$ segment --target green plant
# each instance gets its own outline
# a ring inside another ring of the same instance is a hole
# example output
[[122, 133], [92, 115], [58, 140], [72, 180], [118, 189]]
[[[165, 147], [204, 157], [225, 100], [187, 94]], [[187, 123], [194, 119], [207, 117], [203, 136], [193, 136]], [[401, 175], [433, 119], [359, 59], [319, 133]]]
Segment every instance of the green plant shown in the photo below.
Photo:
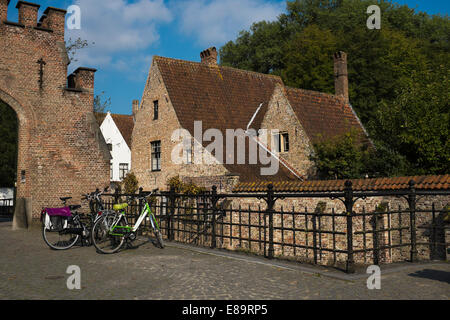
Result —
[[171, 188], [173, 187], [176, 193], [180, 193], [188, 195], [197, 195], [206, 190], [205, 189], [205, 188], [197, 185], [191, 182], [183, 182], [178, 175], [172, 177], [167, 180], [167, 185], [170, 189]]
[[130, 171], [122, 181], [121, 184], [121, 188], [125, 193], [129, 194], [133, 194], [137, 192], [138, 191], [139, 185], [138, 181], [134, 173]]
[[364, 145], [359, 142], [358, 133], [351, 129], [350, 131], [342, 135], [330, 139], [320, 140], [314, 144], [315, 153], [311, 156], [311, 160], [314, 161], [317, 168], [319, 177], [326, 179], [344, 179], [361, 178], [369, 172], [368, 163], [371, 152], [366, 145]]
[[[197, 186], [197, 185], [191, 182], [183, 182], [178, 175], [172, 177], [168, 179], [166, 183], [169, 188], [173, 188], [176, 193], [187, 195], [197, 195], [206, 190], [205, 188]], [[186, 214], [194, 214], [194, 207], [196, 199], [188, 197], [178, 197], [176, 200], [176, 205], [184, 208]]]

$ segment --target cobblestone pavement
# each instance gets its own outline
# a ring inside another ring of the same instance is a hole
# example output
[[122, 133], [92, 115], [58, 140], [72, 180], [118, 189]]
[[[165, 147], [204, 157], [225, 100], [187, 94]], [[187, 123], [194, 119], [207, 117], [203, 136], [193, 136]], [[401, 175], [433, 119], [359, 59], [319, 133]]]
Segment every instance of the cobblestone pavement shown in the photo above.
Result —
[[[146, 243], [138, 248], [125, 250], [113, 255], [104, 255], [96, 253], [94, 247], [75, 247], [65, 251], [54, 251], [45, 245], [39, 228], [28, 231], [11, 231], [11, 222], [0, 222], [0, 299], [138, 299], [217, 300], [252, 300], [281, 299], [288, 300], [311, 299], [450, 299], [450, 265], [446, 263], [431, 263], [424, 265], [409, 265], [398, 270], [382, 274], [381, 290], [369, 290], [366, 285], [367, 275], [362, 274], [349, 280], [341, 272], [342, 280], [329, 276], [319, 268], [311, 266], [297, 268], [298, 264], [286, 263], [281, 265], [262, 258], [249, 258], [245, 255], [223, 254], [218, 250], [198, 250], [194, 248], [169, 243], [165, 249], [158, 249], [151, 243]], [[68, 290], [66, 284], [69, 276], [66, 272], [68, 265], [78, 265], [81, 270], [81, 290]]]

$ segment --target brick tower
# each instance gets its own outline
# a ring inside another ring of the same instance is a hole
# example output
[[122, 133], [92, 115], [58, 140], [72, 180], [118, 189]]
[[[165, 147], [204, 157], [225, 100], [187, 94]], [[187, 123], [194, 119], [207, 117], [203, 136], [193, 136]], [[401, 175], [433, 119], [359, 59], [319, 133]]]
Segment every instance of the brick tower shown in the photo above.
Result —
[[36, 221], [43, 206], [62, 206], [59, 197], [73, 196], [73, 203], [80, 203], [80, 195], [109, 185], [109, 167], [110, 155], [93, 113], [94, 75], [96, 69], [86, 68], [79, 68], [68, 77], [67, 73], [69, 61], [64, 42], [65, 10], [48, 7], [38, 22], [38, 4], [19, 1], [16, 7], [19, 12], [18, 22], [7, 21], [9, 0], [0, 0], [0, 100], [7, 104], [16, 112], [18, 120], [18, 147], [16, 209], [13, 226], [18, 227], [25, 227]]

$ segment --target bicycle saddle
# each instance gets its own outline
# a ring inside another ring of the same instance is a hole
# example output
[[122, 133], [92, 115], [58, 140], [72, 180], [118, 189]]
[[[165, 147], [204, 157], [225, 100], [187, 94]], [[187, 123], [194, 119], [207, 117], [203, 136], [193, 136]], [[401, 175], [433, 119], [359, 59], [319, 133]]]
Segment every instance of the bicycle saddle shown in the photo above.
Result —
[[119, 211], [128, 207], [128, 204], [126, 203], [123, 203], [119, 204], [113, 205], [113, 210]]
[[69, 205], [69, 207], [71, 211], [76, 210], [82, 207], [80, 206], [82, 205]]
[[65, 201], [73, 198], [71, 197], [61, 197], [60, 199], [61, 201]]

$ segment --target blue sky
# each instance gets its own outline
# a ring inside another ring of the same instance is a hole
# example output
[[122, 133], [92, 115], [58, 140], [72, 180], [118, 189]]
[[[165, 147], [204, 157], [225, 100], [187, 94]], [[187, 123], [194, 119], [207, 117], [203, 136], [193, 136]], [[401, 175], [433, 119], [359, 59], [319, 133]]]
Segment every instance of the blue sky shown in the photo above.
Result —
[[[240, 30], [248, 29], [253, 22], [264, 20], [275, 20], [279, 14], [285, 12], [285, 0], [77, 0], [29, 0], [41, 5], [40, 14], [49, 6], [67, 9], [70, 5], [75, 4], [81, 8], [82, 17], [80, 30], [66, 30], [66, 39], [80, 37], [96, 44], [78, 52], [77, 57], [78, 61], [69, 65], [69, 73], [79, 66], [97, 68], [95, 87], [96, 93], [105, 92], [104, 97], [111, 97], [111, 113], [131, 114], [131, 103], [133, 99], [141, 99], [148, 71], [153, 55], [157, 55], [188, 60], [199, 61], [199, 52], [213, 45], [219, 48], [229, 40], [234, 40]], [[395, 2], [432, 14], [449, 14], [450, 0], [396, 0]], [[16, 0], [12, 0], [9, 7], [8, 20], [17, 21]]]

